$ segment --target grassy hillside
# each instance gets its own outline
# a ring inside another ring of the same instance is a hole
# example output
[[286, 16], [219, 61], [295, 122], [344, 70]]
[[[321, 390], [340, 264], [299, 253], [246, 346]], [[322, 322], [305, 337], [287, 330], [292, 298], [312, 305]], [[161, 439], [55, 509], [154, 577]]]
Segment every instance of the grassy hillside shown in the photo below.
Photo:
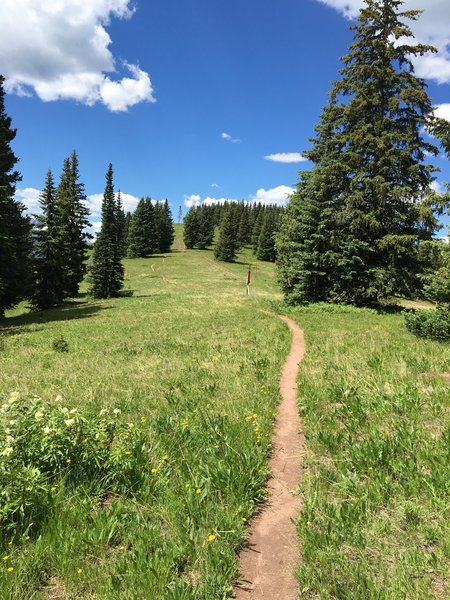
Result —
[[[173, 254], [126, 262], [126, 286], [134, 295], [115, 300], [94, 302], [85, 296], [59, 310], [31, 314], [21, 305], [0, 326], [0, 460], [1, 536], [0, 599], [13, 600], [45, 599], [216, 600], [229, 597], [237, 569], [236, 551], [245, 539], [250, 516], [263, 500], [271, 430], [278, 397], [278, 376], [289, 347], [290, 334], [279, 320], [260, 311], [281, 298], [275, 286], [273, 265], [254, 261], [247, 250], [234, 265], [214, 262], [211, 251], [183, 251], [178, 237]], [[404, 599], [447, 598], [449, 577], [449, 394], [450, 346], [415, 339], [404, 329], [402, 315], [344, 308], [286, 309], [306, 332], [307, 356], [301, 368], [299, 402], [306, 429], [308, 453], [302, 487], [305, 505], [298, 521], [303, 560], [298, 575], [303, 598], [338, 599]], [[14, 466], [18, 449], [46, 475]], [[251, 296], [245, 295], [246, 264], [254, 262]]]
[[[289, 348], [289, 334], [281, 322], [258, 311], [268, 299], [278, 297], [273, 284], [273, 265], [259, 265], [250, 297], [246, 297], [246, 264], [224, 265], [213, 262], [211, 251], [176, 251], [168, 255], [126, 262], [126, 284], [134, 296], [94, 303], [86, 297], [61, 309], [38, 314], [13, 314], [1, 324], [0, 395], [5, 403], [12, 392], [18, 392], [25, 406], [34, 394], [61, 410], [77, 408], [81, 427], [83, 410], [94, 416], [106, 408], [108, 416], [144, 434], [149, 446], [145, 477], [138, 488], [105, 495], [107, 489], [73, 473], [81, 459], [75, 445], [63, 463], [64, 471], [48, 482], [47, 496], [53, 493], [51, 513], [37, 522], [35, 514], [0, 540], [4, 560], [0, 566], [0, 598], [119, 598], [123, 599], [196, 598], [225, 598], [236, 573], [236, 549], [246, 537], [247, 520], [263, 498], [271, 425], [278, 398], [277, 382], [280, 366]], [[116, 460], [120, 473], [139, 450], [124, 445]], [[26, 503], [39, 486], [23, 481], [24, 491], [19, 493], [19, 510], [29, 510]], [[41, 422], [52, 418], [46, 413]]]

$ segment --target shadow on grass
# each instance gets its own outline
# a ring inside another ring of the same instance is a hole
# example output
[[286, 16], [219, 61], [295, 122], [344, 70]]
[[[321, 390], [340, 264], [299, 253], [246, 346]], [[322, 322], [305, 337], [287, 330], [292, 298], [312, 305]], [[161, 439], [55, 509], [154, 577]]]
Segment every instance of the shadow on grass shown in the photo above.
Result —
[[101, 311], [107, 310], [111, 307], [86, 302], [72, 301], [59, 308], [33, 312], [17, 316], [7, 318], [0, 322], [0, 334], [7, 335], [16, 335], [26, 331], [28, 326], [45, 324], [51, 322], [90, 318], [94, 316]]

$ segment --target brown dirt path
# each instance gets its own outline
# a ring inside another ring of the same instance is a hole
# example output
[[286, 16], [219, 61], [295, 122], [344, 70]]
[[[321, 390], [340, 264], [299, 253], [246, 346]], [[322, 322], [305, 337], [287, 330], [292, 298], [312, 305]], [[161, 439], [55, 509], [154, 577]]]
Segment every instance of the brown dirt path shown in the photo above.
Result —
[[281, 318], [293, 332], [291, 351], [281, 373], [280, 388], [282, 399], [278, 409], [273, 440], [273, 453], [270, 463], [272, 478], [269, 482], [268, 505], [254, 522], [249, 534], [249, 548], [242, 551], [240, 559], [240, 571], [242, 575], [234, 595], [237, 600], [296, 600], [298, 596], [298, 586], [293, 572], [298, 564], [300, 553], [297, 540], [296, 530], [293, 520], [298, 516], [301, 505], [301, 498], [294, 493], [299, 483], [302, 459], [304, 452], [304, 440], [297, 405], [297, 381], [298, 366], [305, 353], [304, 334], [290, 318], [282, 316]]

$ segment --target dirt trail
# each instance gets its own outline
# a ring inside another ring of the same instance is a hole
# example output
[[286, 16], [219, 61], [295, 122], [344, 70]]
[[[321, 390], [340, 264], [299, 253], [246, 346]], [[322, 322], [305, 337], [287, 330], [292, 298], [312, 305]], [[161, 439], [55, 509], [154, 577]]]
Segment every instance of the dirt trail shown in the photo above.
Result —
[[293, 494], [299, 482], [302, 459], [304, 452], [304, 436], [301, 432], [301, 425], [297, 404], [297, 381], [298, 366], [305, 353], [304, 334], [290, 318], [281, 317], [293, 333], [291, 350], [282, 372], [280, 380], [280, 390], [282, 398], [278, 411], [273, 440], [273, 453], [270, 463], [272, 478], [269, 482], [268, 505], [254, 522], [249, 534], [249, 548], [242, 552], [240, 567], [241, 577], [239, 585], [235, 592], [237, 600], [296, 600], [298, 596], [298, 586], [293, 572], [299, 561], [299, 550], [295, 526], [292, 520], [298, 516], [301, 505], [301, 498]]

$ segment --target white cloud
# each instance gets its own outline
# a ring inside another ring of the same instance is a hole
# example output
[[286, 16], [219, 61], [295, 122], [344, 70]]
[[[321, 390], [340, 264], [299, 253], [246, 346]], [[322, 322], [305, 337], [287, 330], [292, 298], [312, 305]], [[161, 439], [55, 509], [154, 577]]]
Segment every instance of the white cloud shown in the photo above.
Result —
[[91, 223], [91, 227], [95, 233], [96, 234], [100, 231], [102, 223], [101, 221], [98, 221]]
[[278, 204], [282, 205], [286, 203], [289, 196], [294, 193], [294, 189], [288, 186], [284, 185], [279, 186], [268, 190], [261, 188], [256, 192], [256, 195], [251, 198], [251, 202], [260, 202], [264, 204]]
[[221, 135], [221, 139], [228, 141], [233, 144], [240, 143], [241, 141], [240, 139], [236, 138], [234, 138], [229, 134], [225, 132], [224, 131]]
[[15, 199], [23, 203], [26, 208], [26, 212], [30, 214], [35, 214], [40, 212], [39, 198], [42, 191], [34, 188], [25, 188], [23, 189], [17, 189], [15, 193]]
[[264, 158], [269, 161], [280, 163], [298, 163], [307, 161], [308, 160], [299, 153], [291, 152], [293, 153], [278, 153], [267, 155]]
[[[267, 190], [260, 188], [255, 194], [250, 196], [246, 202], [268, 204], [275, 204], [282, 205], [286, 204], [289, 195], [293, 193], [295, 189], [284, 185], [283, 185]], [[201, 196], [197, 194], [189, 196], [187, 195], [184, 196], [185, 204], [188, 208], [205, 204], [205, 205], [222, 204], [226, 202], [239, 202], [243, 201], [234, 198], [222, 197], [215, 197], [207, 196], [202, 200]]]
[[445, 103], [436, 106], [434, 112], [435, 116], [439, 118], [446, 119], [444, 120], [450, 121], [450, 103]]
[[446, 190], [442, 184], [441, 184], [436, 180], [431, 183], [430, 188], [438, 194], [443, 194], [447, 191]]
[[220, 188], [220, 185], [216, 183], [214, 183], [210, 185], [212, 186], [210, 187], [216, 188]]
[[448, 244], [450, 243], [449, 236], [443, 236], [438, 239], [442, 240], [444, 243]]
[[131, 0], [47, 0], [40, 2], [33, 0], [0, 0], [0, 20], [2, 24], [2, 34], [0, 38], [0, 70], [6, 77], [6, 92], [29, 96], [32, 89], [44, 102], [65, 99], [75, 100], [91, 106], [100, 101], [112, 111], [125, 111], [131, 106], [144, 101], [154, 102], [153, 88], [148, 74], [135, 65], [125, 62], [124, 66], [132, 75], [114, 80], [105, 74], [117, 73], [116, 62], [109, 48], [112, 41], [105, 28], [112, 17], [123, 19], [130, 18], [134, 12]]
[[[101, 209], [103, 197], [103, 193], [98, 193], [87, 196], [87, 201], [86, 203], [91, 213], [96, 214], [101, 214]], [[121, 192], [121, 198], [123, 206], [125, 212], [133, 212], [136, 208], [136, 207], [140, 199], [128, 193]], [[117, 199], [118, 193], [116, 192], [115, 196]]]
[[[438, 50], [437, 54], [414, 58], [417, 76], [433, 80], [439, 83], [450, 83], [450, 54], [449, 50], [450, 40], [450, 2], [446, 0], [406, 0], [402, 10], [418, 9], [424, 11], [416, 22], [408, 21], [417, 41], [422, 43], [434, 45]], [[364, 4], [364, 0], [317, 0], [337, 10], [347, 18], [355, 18]]]
[[190, 208], [201, 204], [201, 196], [197, 194], [193, 194], [191, 195], [185, 195], [184, 198], [184, 203], [186, 207]]

